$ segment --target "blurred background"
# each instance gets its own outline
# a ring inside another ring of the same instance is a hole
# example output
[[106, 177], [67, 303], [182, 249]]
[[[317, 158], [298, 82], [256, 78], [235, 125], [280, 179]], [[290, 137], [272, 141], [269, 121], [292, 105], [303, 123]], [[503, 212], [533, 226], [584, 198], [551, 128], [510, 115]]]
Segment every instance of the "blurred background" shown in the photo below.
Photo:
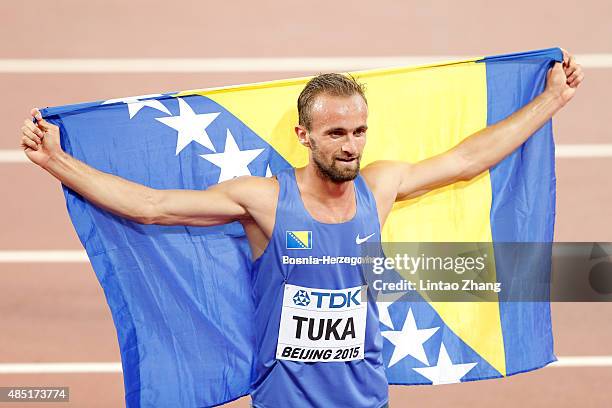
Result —
[[[587, 76], [573, 101], [553, 119], [557, 149], [557, 204], [556, 241], [612, 241], [612, 191], [608, 181], [612, 172], [612, 136], [608, 122], [611, 116], [612, 74], [612, 2], [606, 0], [493, 2], [481, 0], [447, 1], [270, 1], [202, 1], [34, 0], [26, 2], [0, 0], [0, 88], [5, 96], [0, 102], [0, 183], [9, 198], [0, 203], [0, 329], [0, 386], [70, 386], [70, 407], [116, 407], [124, 405], [119, 351], [113, 323], [103, 294], [69, 220], [59, 182], [27, 161], [19, 147], [19, 129], [31, 108], [301, 76], [326, 71], [360, 69], [402, 64], [406, 65], [473, 56], [484, 56], [560, 46], [576, 55]], [[606, 392], [612, 379], [612, 305], [604, 303], [553, 303], [555, 349], [560, 362], [540, 370], [503, 379], [441, 386], [391, 387], [391, 406], [551, 406], [610, 406]], [[249, 407], [248, 397], [227, 406]]]

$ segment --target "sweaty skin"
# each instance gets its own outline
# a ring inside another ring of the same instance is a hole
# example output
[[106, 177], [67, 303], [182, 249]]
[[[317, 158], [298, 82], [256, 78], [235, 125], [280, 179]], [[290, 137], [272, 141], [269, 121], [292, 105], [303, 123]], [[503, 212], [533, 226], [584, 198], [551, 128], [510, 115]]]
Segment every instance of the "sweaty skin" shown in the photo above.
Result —
[[[363, 97], [356, 95], [347, 97], [324, 94], [317, 95], [311, 114], [312, 122], [309, 130], [299, 124], [294, 128], [300, 143], [309, 148], [309, 163], [296, 171], [296, 180], [306, 209], [314, 219], [327, 223], [339, 223], [351, 219], [356, 212], [353, 180], [360, 171], [376, 200], [380, 225], [384, 224], [394, 202], [417, 197], [434, 189], [459, 181], [470, 180], [497, 163], [517, 148], [558, 111], [571, 100], [584, 77], [581, 66], [563, 49], [564, 61], [556, 64], [548, 71], [546, 89], [532, 101], [503, 121], [478, 131], [448, 151], [419, 162], [377, 161], [360, 170], [360, 160], [366, 141], [368, 109]], [[259, 257], [269, 242], [274, 225], [279, 186], [275, 178], [244, 176], [220, 183], [206, 190], [156, 190], [97, 170], [70, 156], [60, 148], [60, 129], [44, 120], [36, 108], [30, 113], [37, 123], [27, 118], [22, 128], [21, 146], [29, 159], [94, 204], [115, 214], [143, 224], [208, 226], [238, 221], [243, 225], [255, 259]]]

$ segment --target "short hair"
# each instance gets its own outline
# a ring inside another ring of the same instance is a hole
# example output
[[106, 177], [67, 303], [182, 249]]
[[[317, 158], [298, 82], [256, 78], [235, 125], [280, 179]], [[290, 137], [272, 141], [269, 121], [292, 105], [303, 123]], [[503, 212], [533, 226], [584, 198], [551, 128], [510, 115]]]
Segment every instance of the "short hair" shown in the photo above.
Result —
[[312, 122], [312, 117], [311, 115], [312, 107], [317, 96], [322, 94], [326, 94], [334, 96], [344, 96], [348, 97], [357, 94], [361, 96], [367, 105], [367, 100], [365, 96], [365, 85], [359, 82], [350, 74], [345, 75], [337, 73], [325, 73], [313, 77], [306, 85], [300, 94], [298, 98], [297, 104], [299, 120], [299, 124], [310, 130]]

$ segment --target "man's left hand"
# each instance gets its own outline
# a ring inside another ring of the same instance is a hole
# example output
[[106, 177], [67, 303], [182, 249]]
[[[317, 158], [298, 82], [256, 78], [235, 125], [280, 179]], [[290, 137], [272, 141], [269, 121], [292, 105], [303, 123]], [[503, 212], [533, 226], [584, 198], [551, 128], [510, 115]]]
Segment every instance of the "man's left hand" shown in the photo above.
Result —
[[563, 53], [563, 63], [556, 62], [551, 70], [550, 69], [547, 75], [547, 82], [545, 91], [558, 96], [563, 106], [572, 99], [578, 87], [582, 82], [584, 78], [584, 72], [581, 65], [577, 63], [573, 55], [572, 55], [564, 49], [561, 49]]

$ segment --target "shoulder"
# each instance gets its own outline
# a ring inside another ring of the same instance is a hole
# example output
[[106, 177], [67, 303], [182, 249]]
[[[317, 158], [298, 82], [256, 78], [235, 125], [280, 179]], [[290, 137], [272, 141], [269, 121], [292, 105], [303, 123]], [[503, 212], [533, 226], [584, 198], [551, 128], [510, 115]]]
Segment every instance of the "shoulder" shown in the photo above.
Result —
[[265, 224], [269, 218], [274, 216], [277, 204], [279, 192], [279, 183], [276, 177], [242, 176], [218, 184], [214, 187], [224, 189], [225, 195], [229, 197], [231, 201], [241, 206], [246, 212], [247, 218], [251, 218], [259, 224]]
[[406, 162], [402, 162], [389, 160], [379, 160], [371, 163], [364, 167], [360, 172], [369, 188], [374, 192], [378, 192], [397, 189], [401, 181], [401, 176], [407, 172], [411, 164]]
[[259, 201], [270, 196], [278, 196], [279, 186], [278, 180], [274, 177], [246, 176], [241, 176], [215, 185], [212, 189], [216, 189], [221, 190], [235, 201], [242, 204], [247, 204]]
[[387, 160], [383, 160], [370, 163], [365, 167], [360, 172], [373, 195], [377, 205], [380, 225], [383, 226], [392, 208], [397, 196], [402, 179], [402, 176], [410, 165], [409, 163]]

